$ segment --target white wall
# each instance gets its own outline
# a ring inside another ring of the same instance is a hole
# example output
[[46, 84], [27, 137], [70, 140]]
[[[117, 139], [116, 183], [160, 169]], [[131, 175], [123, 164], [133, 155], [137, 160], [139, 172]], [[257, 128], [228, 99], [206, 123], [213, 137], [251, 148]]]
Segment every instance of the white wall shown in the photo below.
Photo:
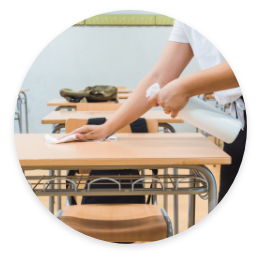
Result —
[[[100, 84], [106, 84], [118, 86], [125, 86], [129, 89], [134, 89], [137, 84], [149, 71], [153, 66], [159, 57], [167, 42], [171, 30], [171, 26], [97, 26], [75, 26], [68, 29], [56, 37], [41, 53], [32, 65], [26, 76], [21, 88], [24, 89], [29, 88], [28, 96], [29, 120], [29, 133], [49, 133], [51, 130], [51, 125], [41, 125], [41, 119], [49, 113], [54, 110], [54, 107], [47, 107], [47, 102], [58, 97], [60, 88], [82, 89], [88, 86]], [[182, 132], [193, 132], [195, 128], [187, 124], [175, 124], [177, 131]], [[184, 72], [183, 75], [200, 70], [199, 69], [197, 62], [193, 59]], [[17, 122], [15, 122], [15, 132], [18, 132]]]

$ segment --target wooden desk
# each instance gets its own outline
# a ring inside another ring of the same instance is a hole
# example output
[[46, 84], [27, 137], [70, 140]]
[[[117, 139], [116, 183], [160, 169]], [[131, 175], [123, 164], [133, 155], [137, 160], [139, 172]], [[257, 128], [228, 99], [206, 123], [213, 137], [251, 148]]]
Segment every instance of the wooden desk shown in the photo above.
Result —
[[[41, 122], [43, 124], [54, 124], [52, 125], [58, 124], [53, 128], [53, 133], [54, 133], [65, 127], [65, 123], [67, 119], [71, 118], [78, 119], [84, 119], [95, 118], [104, 117], [108, 120], [113, 114], [114, 116], [115, 111], [61, 111], [53, 111], [42, 119]], [[159, 126], [166, 128], [168, 128], [171, 132], [175, 132], [174, 128], [168, 123], [184, 123], [183, 119], [177, 118], [171, 118], [170, 115], [165, 114], [163, 111], [149, 111], [142, 116], [142, 117], [148, 119], [156, 119], [158, 122]]]
[[[217, 192], [215, 180], [211, 172], [204, 164], [231, 164], [231, 157], [201, 134], [193, 134], [181, 133], [179, 134], [118, 134], [118, 141], [90, 142], [74, 142], [55, 145], [46, 143], [44, 134], [30, 134], [26, 135], [16, 134], [15, 139], [16, 149], [21, 166], [23, 170], [44, 169], [50, 169], [50, 178], [54, 177], [54, 170], [83, 169], [90, 169], [94, 170], [103, 169], [148, 169], [171, 168], [182, 168], [199, 171], [202, 177], [207, 181], [208, 201], [208, 211], [213, 210], [217, 203]], [[175, 196], [183, 194], [190, 195], [193, 199], [194, 203], [190, 204], [190, 214], [194, 214], [195, 210], [195, 194], [205, 192], [205, 188], [200, 190], [194, 186], [185, 189], [181, 187], [168, 189], [158, 188], [160, 189], [150, 191], [136, 190], [115, 190], [111, 192], [105, 191], [81, 190], [80, 195], [114, 196], [127, 196], [141, 194], [168, 195], [172, 194]], [[49, 187], [51, 189], [41, 190], [35, 195], [42, 196], [70, 196], [79, 195], [78, 190], [59, 190]], [[188, 175], [186, 179], [196, 177], [196, 171], [194, 175]], [[50, 210], [53, 211], [53, 199], [50, 204]], [[194, 225], [194, 220], [189, 222], [189, 226]], [[58, 137], [62, 135], [54, 135]]]
[[47, 106], [57, 106], [72, 107], [76, 108], [77, 103], [68, 102], [66, 99], [62, 98], [58, 99], [55, 99], [47, 103]]
[[[114, 115], [115, 111], [53, 111], [42, 119], [41, 122], [43, 124], [65, 124], [66, 120], [70, 118], [79, 119], [84, 119], [95, 118], [104, 117], [107, 119]], [[171, 118], [170, 115], [165, 114], [163, 111], [149, 111], [142, 116], [144, 118], [151, 119], [155, 119], [160, 123], [181, 123], [185, 122], [182, 119], [178, 118]]]
[[[168, 168], [174, 165], [190, 165], [213, 164], [231, 164], [231, 157], [201, 134], [180, 133], [172, 134], [163, 134], [157, 133], [155, 134], [117, 134], [119, 141], [89, 142], [73, 142], [54, 145], [48, 144], [45, 140], [44, 134], [29, 134], [25, 135], [17, 134], [15, 136], [16, 149], [21, 166], [24, 170], [41, 169], [74, 169], [78, 167], [88, 169], [121, 168], [128, 168], [137, 169], [151, 167]], [[63, 136], [55, 134], [55, 137]]]
[[132, 90], [122, 89], [118, 89], [117, 93], [120, 94], [128, 94], [134, 92]]
[[[54, 106], [58, 107], [54, 110], [56, 111], [60, 111], [62, 109], [68, 109], [70, 112], [72, 108], [73, 109], [77, 110], [77, 106], [79, 103], [68, 102], [66, 99], [62, 98], [59, 99], [55, 99], [47, 103], [47, 106]], [[111, 102], [115, 103], [115, 101], [108, 101], [108, 103]]]
[[122, 95], [118, 94], [118, 100], [123, 99], [128, 99], [131, 93], [130, 94], [126, 94]]
[[21, 93], [28, 92], [30, 89], [22, 89], [18, 92]]

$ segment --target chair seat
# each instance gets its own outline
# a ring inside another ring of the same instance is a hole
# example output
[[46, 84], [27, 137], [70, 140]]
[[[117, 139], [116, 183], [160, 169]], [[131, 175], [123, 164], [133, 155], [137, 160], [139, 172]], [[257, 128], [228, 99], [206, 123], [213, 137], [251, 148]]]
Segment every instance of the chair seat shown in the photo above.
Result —
[[102, 240], [112, 242], [124, 242], [147, 241], [156, 241], [167, 237], [167, 225], [163, 215], [159, 207], [155, 205], [139, 204], [94, 204], [90, 205], [69, 206], [65, 208], [60, 219], [63, 222], [74, 229], [86, 235]]

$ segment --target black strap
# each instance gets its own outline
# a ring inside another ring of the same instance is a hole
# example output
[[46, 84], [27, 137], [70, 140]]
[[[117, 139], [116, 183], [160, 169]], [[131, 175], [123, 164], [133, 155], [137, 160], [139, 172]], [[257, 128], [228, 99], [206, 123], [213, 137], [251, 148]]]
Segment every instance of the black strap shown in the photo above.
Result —
[[107, 118], [92, 118], [88, 119], [88, 124], [86, 125], [101, 125], [105, 123], [106, 119]]
[[[154, 176], [158, 175], [158, 169], [152, 169], [153, 175], [156, 175]], [[151, 196], [150, 194], [147, 199], [147, 200], [146, 204], [150, 204]], [[153, 184], [154, 183], [151, 183], [150, 188], [152, 188]]]
[[148, 131], [146, 121], [144, 118], [140, 118], [130, 124], [131, 129], [132, 133], [148, 133]]

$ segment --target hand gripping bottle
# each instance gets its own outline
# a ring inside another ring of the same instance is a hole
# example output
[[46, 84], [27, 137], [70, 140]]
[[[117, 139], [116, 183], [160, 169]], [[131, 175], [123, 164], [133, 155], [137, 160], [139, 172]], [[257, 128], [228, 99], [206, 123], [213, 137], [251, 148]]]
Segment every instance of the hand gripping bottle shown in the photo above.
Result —
[[[242, 127], [241, 121], [205, 102], [197, 97], [191, 97], [185, 107], [178, 113], [178, 117], [200, 129], [218, 138], [227, 143], [232, 143], [236, 138], [240, 131]], [[160, 89], [159, 83], [155, 83], [148, 89], [146, 93], [146, 97], [154, 96]]]

